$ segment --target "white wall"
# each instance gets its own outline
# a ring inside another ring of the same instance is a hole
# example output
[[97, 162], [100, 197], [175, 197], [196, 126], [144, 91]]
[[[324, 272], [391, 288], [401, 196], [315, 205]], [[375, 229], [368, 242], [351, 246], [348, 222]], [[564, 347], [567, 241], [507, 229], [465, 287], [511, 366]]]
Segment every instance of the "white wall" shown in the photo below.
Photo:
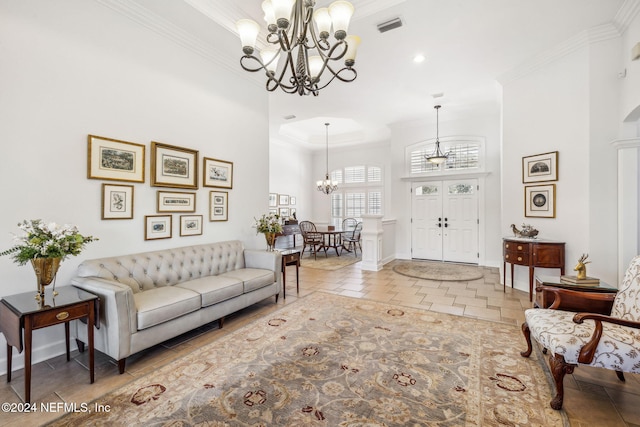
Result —
[[[99, 237], [80, 256], [64, 261], [57, 279], [57, 286], [67, 285], [78, 264], [84, 259], [238, 238], [248, 247], [265, 247], [251, 226], [254, 217], [265, 211], [268, 194], [269, 160], [267, 112], [268, 104], [264, 89], [222, 66], [198, 56], [94, 1], [67, 0], [64, 5], [43, 1], [0, 1], [0, 55], [3, 65], [0, 69], [0, 141], [5, 152], [3, 166], [0, 170], [4, 203], [0, 215], [0, 250], [12, 246], [11, 233], [18, 233], [17, 223], [22, 220], [40, 218], [50, 221], [77, 224], [82, 233]], [[150, 186], [149, 169], [150, 144], [152, 140], [197, 150], [202, 155], [234, 162], [233, 189], [229, 191], [229, 222], [208, 222], [209, 187], [197, 190], [197, 214], [204, 215], [204, 235], [192, 237], [179, 237], [179, 214], [173, 214], [173, 239], [144, 241], [144, 216], [156, 214], [156, 189]], [[147, 147], [146, 183], [135, 185], [134, 220], [101, 221], [101, 181], [87, 179], [87, 134], [93, 134], [143, 144]], [[21, 292], [36, 292], [35, 276], [30, 266], [19, 267], [6, 257], [0, 257], [0, 297]], [[63, 327], [36, 331], [34, 338], [35, 362], [63, 352]], [[221, 44], [237, 44], [230, 33], [219, 28], [217, 37]], [[6, 367], [6, 345], [0, 346], [0, 370]], [[15, 358], [14, 367], [21, 367], [22, 358]]]
[[[592, 261], [588, 268], [588, 273], [612, 284], [617, 283], [616, 202], [616, 151], [609, 143], [614, 138], [619, 128], [620, 82], [616, 74], [620, 71], [620, 38], [583, 45], [563, 57], [504, 85], [503, 160], [503, 194], [502, 223], [504, 229], [516, 218], [521, 217], [523, 210], [523, 185], [521, 179], [521, 157], [551, 151], [559, 151], [558, 178], [556, 185], [556, 218], [527, 218], [527, 222], [541, 231], [538, 237], [566, 241], [566, 274], [570, 274], [575, 262], [582, 253], [589, 253]], [[518, 268], [516, 275], [516, 288], [528, 289], [528, 269]], [[556, 269], [541, 273], [559, 274]]]

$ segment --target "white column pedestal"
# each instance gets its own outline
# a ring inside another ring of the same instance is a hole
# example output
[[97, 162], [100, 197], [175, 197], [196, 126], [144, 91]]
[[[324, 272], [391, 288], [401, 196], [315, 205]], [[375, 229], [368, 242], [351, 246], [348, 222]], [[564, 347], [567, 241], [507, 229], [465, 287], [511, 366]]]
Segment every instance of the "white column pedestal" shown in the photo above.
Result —
[[383, 266], [382, 258], [383, 252], [383, 241], [382, 236], [384, 232], [382, 225], [382, 215], [363, 215], [363, 228], [361, 233], [362, 255], [361, 270], [376, 271], [382, 270]]

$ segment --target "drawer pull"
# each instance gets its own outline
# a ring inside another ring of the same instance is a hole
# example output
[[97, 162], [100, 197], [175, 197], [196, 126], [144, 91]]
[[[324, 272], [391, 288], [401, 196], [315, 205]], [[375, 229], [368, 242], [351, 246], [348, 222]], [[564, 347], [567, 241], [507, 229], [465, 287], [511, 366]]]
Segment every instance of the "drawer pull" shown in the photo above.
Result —
[[523, 250], [523, 247], [522, 246], [518, 246], [517, 249], [519, 250]]
[[509, 259], [510, 256], [508, 254], [504, 257], [507, 259]]
[[507, 248], [509, 248], [509, 244], [508, 243], [504, 246]]
[[66, 312], [61, 312], [55, 315], [58, 320], [64, 320], [68, 318], [69, 317], [69, 313], [65, 311]]
[[518, 261], [522, 261], [522, 257], [518, 257], [517, 259]]

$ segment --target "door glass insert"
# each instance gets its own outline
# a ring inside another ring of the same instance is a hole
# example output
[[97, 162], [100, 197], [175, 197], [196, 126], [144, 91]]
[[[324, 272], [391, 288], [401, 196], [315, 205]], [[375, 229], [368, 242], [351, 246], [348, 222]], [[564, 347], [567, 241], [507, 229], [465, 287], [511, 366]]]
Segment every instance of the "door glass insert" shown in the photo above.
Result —
[[422, 185], [424, 186], [420, 186], [416, 187], [415, 191], [415, 195], [434, 195], [439, 193], [439, 187], [434, 185]]
[[476, 188], [472, 185], [466, 184], [453, 184], [448, 186], [448, 194], [473, 194], [475, 189]]

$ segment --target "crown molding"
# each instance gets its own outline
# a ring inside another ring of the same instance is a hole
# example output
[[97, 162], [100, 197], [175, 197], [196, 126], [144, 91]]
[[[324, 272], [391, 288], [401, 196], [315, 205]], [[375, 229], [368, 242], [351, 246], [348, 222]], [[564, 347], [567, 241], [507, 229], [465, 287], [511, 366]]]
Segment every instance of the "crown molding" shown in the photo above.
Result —
[[629, 139], [620, 139], [612, 141], [610, 143], [613, 147], [618, 149], [618, 150], [630, 148], [636, 148], [640, 147], [640, 138], [631, 138]]
[[613, 19], [613, 24], [617, 27], [621, 34], [625, 32], [629, 27], [631, 23], [640, 12], [640, 0], [625, 0], [625, 1], [618, 11]]
[[594, 43], [600, 42], [617, 38], [621, 36], [619, 29], [612, 23], [607, 23], [581, 32], [565, 41], [553, 48], [535, 56], [521, 65], [506, 73], [498, 77], [498, 81], [503, 84], [519, 79], [542, 68]]
[[[236, 61], [232, 61], [226, 54], [213, 45], [208, 43], [184, 30], [141, 5], [134, 0], [94, 0], [98, 3], [128, 18], [138, 24], [156, 33], [182, 47], [234, 73], [238, 73], [238, 65]], [[258, 85], [257, 79], [251, 79]]]

